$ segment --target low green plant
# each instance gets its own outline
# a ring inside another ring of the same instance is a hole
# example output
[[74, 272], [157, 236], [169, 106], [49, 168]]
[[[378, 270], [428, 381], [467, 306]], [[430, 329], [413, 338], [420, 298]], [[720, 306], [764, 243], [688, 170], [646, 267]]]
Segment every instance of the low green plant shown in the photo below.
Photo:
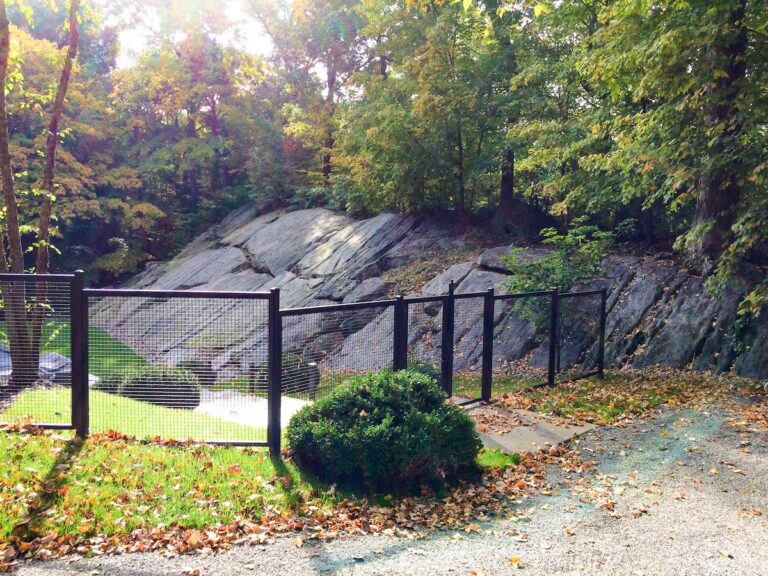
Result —
[[533, 259], [525, 258], [523, 248], [512, 249], [507, 257], [507, 265], [511, 273], [507, 287], [510, 293], [554, 289], [561, 291], [568, 291], [599, 276], [601, 263], [615, 244], [615, 236], [623, 234], [634, 225], [631, 219], [622, 223], [617, 229], [616, 233], [602, 230], [596, 226], [587, 224], [588, 219], [585, 217], [575, 218], [567, 232], [563, 234], [552, 228], [546, 228], [541, 231], [542, 243], [553, 248], [543, 257]]
[[442, 376], [440, 366], [422, 360], [412, 359], [408, 361], [408, 370], [426, 375], [439, 383]]
[[[566, 292], [579, 288], [600, 277], [602, 263], [616, 243], [616, 239], [628, 233], [634, 226], [634, 220], [625, 220], [617, 227], [615, 232], [601, 230], [598, 226], [588, 224], [588, 216], [574, 219], [566, 233], [560, 233], [554, 228], [546, 228], [541, 231], [542, 243], [553, 248], [545, 255], [538, 258], [526, 258], [524, 248], [513, 248], [505, 260], [511, 274], [506, 286], [509, 293], [516, 293], [556, 289], [560, 292]], [[511, 309], [516, 312], [540, 334], [547, 328], [550, 302], [549, 298], [520, 298]], [[560, 354], [564, 340], [570, 336], [568, 323], [561, 320], [557, 349], [556, 371], [560, 371]], [[573, 318], [579, 306], [569, 301], [560, 301], [560, 318]]]
[[[315, 398], [320, 382], [320, 372], [315, 362], [304, 356], [292, 353], [285, 353], [282, 357], [282, 364], [281, 381], [283, 393], [292, 393], [307, 394], [311, 399]], [[249, 377], [248, 392], [266, 394], [268, 385], [268, 365], [264, 363], [252, 369]]]
[[201, 388], [198, 378], [191, 371], [178, 367], [159, 365], [146, 365], [119, 372], [106, 377], [94, 387], [99, 390], [160, 406], [172, 408], [194, 409], [200, 404]]
[[216, 374], [211, 365], [210, 361], [199, 359], [189, 359], [176, 364], [176, 368], [187, 370], [195, 375], [202, 386], [211, 387], [216, 383]]
[[314, 404], [303, 408], [291, 420], [285, 437], [299, 468], [341, 488], [369, 493], [414, 494], [426, 489], [439, 490], [456, 480], [474, 475], [479, 471], [476, 460], [481, 444], [472, 419], [461, 408], [445, 403], [446, 397], [433, 378], [415, 371], [387, 371], [354, 377]]

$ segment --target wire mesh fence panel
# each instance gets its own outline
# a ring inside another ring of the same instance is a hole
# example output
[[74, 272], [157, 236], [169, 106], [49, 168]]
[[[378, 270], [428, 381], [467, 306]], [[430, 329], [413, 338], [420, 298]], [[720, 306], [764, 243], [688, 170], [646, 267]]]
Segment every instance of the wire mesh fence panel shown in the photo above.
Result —
[[456, 297], [454, 304], [454, 348], [453, 371], [453, 391], [456, 396], [473, 399], [481, 397], [482, 389], [482, 364], [484, 297], [480, 296], [474, 297]]
[[386, 304], [379, 306], [353, 307], [330, 311], [310, 311], [283, 317], [282, 398], [283, 406], [297, 402], [303, 404], [310, 402], [334, 389], [350, 376], [361, 375], [391, 367], [393, 359], [393, 331], [394, 307]]
[[596, 371], [598, 362], [600, 331], [601, 303], [601, 294], [597, 293], [588, 293], [560, 294], [558, 305], [558, 335], [556, 359], [557, 379], [561, 381], [580, 377]]
[[493, 382], [493, 394], [502, 394], [511, 392], [526, 386], [541, 384], [547, 381], [549, 338], [549, 318], [550, 296], [539, 296], [515, 298], [501, 295], [495, 297], [494, 308]]
[[63, 425], [71, 424], [72, 410], [71, 311], [71, 280], [67, 278], [55, 279], [19, 280], [3, 279], [0, 275], [0, 422]]
[[408, 302], [408, 367], [420, 370], [434, 377], [439, 382], [441, 374], [442, 348], [442, 332], [443, 306], [441, 297], [427, 302]]
[[167, 297], [149, 296], [98, 295], [99, 290], [89, 291], [89, 371], [93, 375], [90, 396], [90, 425], [93, 432], [113, 430], [139, 437], [149, 437], [255, 443], [266, 442], [268, 405], [266, 380], [268, 361], [268, 302], [267, 298], [205, 297], [176, 294]]

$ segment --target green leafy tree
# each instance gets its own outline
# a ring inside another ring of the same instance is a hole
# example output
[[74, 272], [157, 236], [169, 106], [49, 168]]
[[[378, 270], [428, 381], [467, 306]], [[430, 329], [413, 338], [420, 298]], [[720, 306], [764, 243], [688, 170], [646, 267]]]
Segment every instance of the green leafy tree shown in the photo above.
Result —
[[[551, 248], [545, 255], [535, 258], [527, 257], [524, 248], [513, 248], [507, 257], [507, 264], [511, 273], [507, 288], [511, 293], [557, 289], [561, 292], [566, 292], [583, 285], [599, 275], [602, 263], [615, 243], [615, 234], [588, 223], [588, 217], [579, 217], [574, 220], [566, 233], [560, 233], [557, 229], [547, 228], [541, 231], [542, 244]], [[624, 231], [631, 227], [632, 222], [626, 222], [620, 227]]]
[[[509, 293], [517, 293], [548, 290], [567, 292], [584, 287], [600, 276], [603, 262], [616, 243], [616, 233], [602, 230], [597, 226], [589, 224], [587, 217], [579, 217], [574, 220], [566, 233], [561, 233], [552, 227], [541, 231], [542, 243], [551, 249], [539, 257], [532, 257], [520, 248], [512, 249], [507, 257], [507, 266], [511, 275], [506, 287]], [[512, 310], [519, 312], [523, 318], [531, 322], [537, 330], [543, 330], [549, 323], [549, 300], [538, 298], [525, 298], [517, 301]], [[556, 368], [560, 371], [560, 352], [564, 342], [570, 335], [568, 331], [571, 323], [562, 321], [575, 316], [581, 304], [571, 299], [559, 300], [560, 328], [556, 345]], [[625, 235], [635, 224], [631, 221], [624, 221], [617, 230], [618, 235]]]
[[[24, 273], [24, 250], [22, 242], [23, 229], [19, 211], [10, 146], [6, 94], [10, 57], [10, 26], [4, 1], [0, 1], [0, 91], [0, 174], [3, 190], [4, 217], [0, 250], [0, 267], [4, 272]], [[11, 356], [13, 364], [11, 380], [14, 385], [25, 387], [31, 385], [37, 378], [43, 319], [48, 309], [46, 284], [41, 283], [37, 285], [34, 297], [28, 301], [24, 285], [12, 284], [4, 288], [3, 295]], [[51, 216], [54, 193], [54, 174], [60, 124], [64, 102], [77, 51], [79, 37], [77, 15], [79, 0], [71, 0], [68, 21], [69, 27], [68, 44], [52, 103], [46, 139], [42, 180], [36, 190], [42, 199], [35, 246], [37, 251], [36, 272], [48, 273]], [[9, 253], [4, 249], [7, 238]]]

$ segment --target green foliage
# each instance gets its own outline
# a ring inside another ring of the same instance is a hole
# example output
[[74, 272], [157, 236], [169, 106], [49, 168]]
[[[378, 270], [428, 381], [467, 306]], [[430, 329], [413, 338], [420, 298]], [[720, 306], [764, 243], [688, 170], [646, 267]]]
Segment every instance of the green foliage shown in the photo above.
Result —
[[[233, 207], [253, 199], [261, 208], [324, 206], [365, 214], [388, 210], [453, 209], [463, 217], [501, 215], [504, 170], [512, 199], [534, 205], [567, 223], [586, 215], [601, 229], [612, 229], [629, 217], [638, 222], [633, 238], [695, 252], [706, 244], [712, 290], [720, 289], [747, 264], [766, 265], [768, 216], [767, 153], [768, 7], [758, 0], [558, 2], [332, 0], [254, 0], [246, 9], [273, 40], [274, 58], [261, 58], [226, 40], [235, 31], [214, 2], [152, 2], [139, 11], [121, 1], [109, 5], [109, 15], [128, 27], [152, 25], [156, 32], [129, 65], [116, 68], [117, 34], [99, 4], [82, 7], [80, 52], [65, 106], [57, 166], [54, 243], [64, 255], [53, 260], [61, 268], [88, 267], [100, 282], [115, 282], [149, 260], [166, 258]], [[59, 46], [66, 2], [39, 0], [11, 6], [12, 50], [8, 78], [9, 133], [26, 243], [34, 241], [46, 121], [62, 56]], [[751, 292], [740, 310], [757, 312], [766, 298], [764, 288]]]
[[439, 365], [426, 362], [422, 360], [413, 359], [409, 359], [408, 364], [408, 369], [409, 371], [425, 375], [436, 382], [440, 382], [441, 376], [441, 369]]
[[434, 380], [423, 374], [409, 371], [384, 372], [353, 378], [313, 405], [305, 407], [292, 418], [287, 431], [287, 440], [297, 466], [326, 482], [337, 484], [341, 487], [371, 493], [417, 493], [425, 487], [436, 489], [476, 472], [476, 458], [481, 444], [471, 418], [461, 408], [445, 403], [446, 397]]
[[216, 375], [209, 361], [197, 358], [199, 359], [191, 359], [180, 362], [175, 365], [176, 368], [190, 372], [194, 374], [201, 386], [212, 387], [216, 382]]
[[[601, 263], [615, 244], [615, 233], [603, 231], [599, 227], [587, 224], [588, 218], [576, 218], [566, 233], [562, 234], [552, 227], [542, 230], [543, 243], [552, 248], [547, 254], [538, 258], [524, 258], [524, 249], [513, 249], [507, 257], [507, 266], [511, 273], [507, 288], [510, 293], [554, 289], [565, 292], [593, 279], [599, 275]], [[625, 224], [620, 228], [625, 229], [629, 224]]]
[[[320, 372], [315, 362], [304, 356], [292, 353], [283, 353], [282, 360], [281, 385], [283, 393], [308, 395], [311, 399], [315, 398], [320, 382]], [[255, 392], [266, 395], [269, 381], [268, 364], [262, 364], [252, 369], [249, 375], [249, 383], [248, 388], [249, 392]]]
[[195, 409], [200, 403], [201, 386], [198, 378], [192, 371], [178, 367], [158, 365], [148, 365], [116, 373], [105, 378], [97, 384], [94, 388], [136, 400], [170, 408]]

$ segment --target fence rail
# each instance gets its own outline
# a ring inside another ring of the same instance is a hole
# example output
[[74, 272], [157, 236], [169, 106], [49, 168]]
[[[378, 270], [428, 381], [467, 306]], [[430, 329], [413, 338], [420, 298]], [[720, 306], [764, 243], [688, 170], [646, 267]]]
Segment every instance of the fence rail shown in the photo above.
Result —
[[[603, 374], [605, 353], [606, 290], [559, 293], [556, 289], [506, 295], [493, 290], [459, 293], [452, 281], [444, 295], [398, 297], [380, 301], [280, 308], [280, 289], [263, 292], [84, 288], [83, 272], [68, 275], [0, 274], [0, 421], [27, 419], [37, 425], [75, 430], [79, 436], [108, 429], [148, 436], [183, 437], [224, 444], [268, 446], [272, 454], [279, 454], [282, 426], [298, 408], [334, 388], [347, 377], [387, 367], [400, 370], [417, 363], [433, 371], [446, 393], [468, 403], [489, 400], [494, 392], [512, 389], [522, 382], [555, 385], [559, 377], [576, 378]], [[25, 362], [19, 348], [19, 331], [35, 328], [47, 337], [32, 354], [41, 368], [31, 382], [22, 381], [11, 361]], [[59, 373], [43, 374], [43, 355], [54, 348]]]

